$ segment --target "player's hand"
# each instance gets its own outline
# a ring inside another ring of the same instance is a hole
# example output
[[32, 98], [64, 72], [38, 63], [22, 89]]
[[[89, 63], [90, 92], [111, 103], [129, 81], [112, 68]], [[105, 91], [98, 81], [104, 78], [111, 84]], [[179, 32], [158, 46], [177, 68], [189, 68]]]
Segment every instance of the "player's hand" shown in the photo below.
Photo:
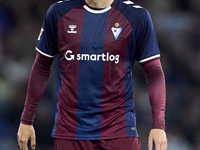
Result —
[[18, 143], [20, 147], [21, 150], [28, 150], [28, 142], [30, 139], [31, 143], [31, 148], [34, 149], [35, 149], [36, 144], [35, 135], [35, 131], [33, 126], [31, 125], [27, 125], [20, 123], [20, 124], [17, 135]]
[[150, 132], [148, 142], [148, 149], [151, 150], [153, 149], [153, 143], [154, 141], [155, 145], [156, 150], [167, 150], [167, 139], [165, 131], [161, 129], [152, 129]]

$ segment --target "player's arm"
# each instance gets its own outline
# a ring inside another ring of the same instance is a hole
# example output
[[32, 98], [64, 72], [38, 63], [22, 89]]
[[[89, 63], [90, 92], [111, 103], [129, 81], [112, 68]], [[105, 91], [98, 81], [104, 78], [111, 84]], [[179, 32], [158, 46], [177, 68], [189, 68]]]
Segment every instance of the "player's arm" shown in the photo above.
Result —
[[46, 57], [41, 54], [37, 52], [35, 60], [33, 65], [32, 68], [29, 80], [25, 103], [23, 112], [21, 118], [21, 122], [18, 131], [17, 135], [19, 147], [23, 150], [27, 150], [27, 146], [29, 138], [31, 141], [31, 148], [34, 149], [36, 144], [35, 139], [35, 132], [33, 127], [33, 123], [37, 107], [42, 96], [45, 90], [48, 79], [49, 78], [52, 66], [53, 58]]
[[152, 60], [142, 63], [142, 66], [145, 72], [148, 90], [150, 102], [152, 110], [153, 120], [152, 129], [149, 136], [149, 145], [148, 143], [149, 150], [152, 150], [154, 141], [156, 148], [156, 150], [166, 150], [167, 148], [167, 140], [165, 130], [165, 110], [166, 98], [166, 94], [165, 79], [163, 71], [160, 60], [159, 58]]

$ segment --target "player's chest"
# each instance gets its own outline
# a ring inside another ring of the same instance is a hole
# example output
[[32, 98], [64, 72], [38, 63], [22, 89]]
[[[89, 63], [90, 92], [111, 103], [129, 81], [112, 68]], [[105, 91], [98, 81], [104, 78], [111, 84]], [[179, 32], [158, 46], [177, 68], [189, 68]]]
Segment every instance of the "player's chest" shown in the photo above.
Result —
[[63, 53], [67, 50], [72, 49], [72, 51], [77, 50], [82, 48], [87, 49], [101, 49], [102, 51], [106, 49], [109, 49], [110, 51], [123, 49], [124, 46], [128, 44], [130, 37], [131, 31], [132, 31], [131, 27], [129, 23], [123, 16], [111, 11], [106, 12], [101, 14], [93, 14], [89, 12], [81, 10], [72, 11], [67, 14], [59, 21], [58, 26], [58, 39], [60, 52]]

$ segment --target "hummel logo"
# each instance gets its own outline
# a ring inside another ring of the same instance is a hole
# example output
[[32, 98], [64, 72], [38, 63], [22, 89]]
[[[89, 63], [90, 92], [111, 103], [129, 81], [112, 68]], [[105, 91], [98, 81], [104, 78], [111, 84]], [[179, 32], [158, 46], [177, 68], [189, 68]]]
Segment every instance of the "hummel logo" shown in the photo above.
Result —
[[73, 30], [78, 27], [76, 26], [78, 25], [69, 25], [69, 27], [71, 30], [72, 31], [67, 31], [67, 33], [76, 33], [78, 32]]

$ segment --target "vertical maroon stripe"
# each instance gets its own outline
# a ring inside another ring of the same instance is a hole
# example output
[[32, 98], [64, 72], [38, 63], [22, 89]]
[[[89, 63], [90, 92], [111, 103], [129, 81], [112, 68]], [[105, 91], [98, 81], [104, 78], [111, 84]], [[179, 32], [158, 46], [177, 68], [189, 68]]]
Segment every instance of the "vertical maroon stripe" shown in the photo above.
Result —
[[[125, 64], [128, 46], [130, 36], [131, 32], [131, 26], [127, 20], [119, 11], [114, 8], [112, 8], [109, 13], [108, 18], [106, 33], [105, 44], [105, 54], [114, 55], [114, 56], [119, 55], [119, 63], [115, 63], [115, 61], [105, 61], [103, 71], [103, 78], [102, 101], [102, 106], [101, 127], [102, 125], [101, 132], [101, 136], [102, 138], [109, 135], [112, 137], [127, 136], [125, 117], [124, 115], [125, 111], [125, 97], [126, 93], [124, 84], [123, 80], [126, 74], [126, 64]], [[116, 40], [111, 28], [113, 27], [120, 28], [121, 26], [122, 31]]]
[[[81, 41], [82, 30], [85, 10], [81, 7], [77, 7], [68, 13], [59, 21], [58, 26], [59, 49], [60, 51], [61, 61], [60, 59], [62, 74], [61, 89], [58, 97], [59, 103], [58, 111], [59, 113], [56, 125], [56, 132], [55, 136], [60, 138], [60, 134], [66, 133], [66, 136], [76, 139], [76, 132], [77, 120], [76, 118], [77, 104], [78, 79], [79, 75], [79, 61], [75, 59], [71, 61], [67, 60], [65, 57], [65, 55], [68, 50], [72, 51], [72, 54], [68, 53], [67, 57], [71, 57], [69, 56], [73, 54], [75, 56], [80, 53]], [[73, 32], [74, 31], [77, 33], [70, 33], [72, 25], [74, 26]]]

